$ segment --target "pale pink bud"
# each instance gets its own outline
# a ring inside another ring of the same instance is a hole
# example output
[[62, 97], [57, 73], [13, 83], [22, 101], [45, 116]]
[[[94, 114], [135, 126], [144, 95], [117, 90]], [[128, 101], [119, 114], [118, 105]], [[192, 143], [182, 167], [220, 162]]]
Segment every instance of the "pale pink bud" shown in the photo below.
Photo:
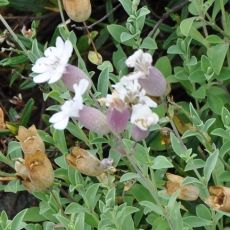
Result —
[[157, 68], [153, 67], [149, 67], [149, 74], [144, 78], [139, 78], [138, 81], [148, 95], [157, 97], [162, 96], [165, 94], [167, 86], [167, 83], [163, 75]]
[[95, 108], [87, 106], [84, 106], [82, 110], [79, 111], [79, 115], [78, 120], [84, 127], [92, 131], [102, 135], [109, 133], [110, 129], [110, 128], [105, 115], [99, 110]]
[[148, 136], [149, 132], [148, 130], [143, 130], [138, 127], [135, 125], [132, 126], [131, 134], [132, 138], [136, 141], [139, 141], [144, 139]]
[[128, 121], [130, 117], [130, 113], [128, 108], [126, 107], [121, 111], [117, 110], [119, 109], [114, 108], [110, 107], [107, 114], [107, 119], [109, 124], [111, 128], [114, 132], [119, 133], [125, 130], [126, 126], [127, 128]]
[[113, 162], [113, 160], [109, 158], [105, 158], [102, 160], [101, 161], [100, 163], [101, 165], [104, 169], [110, 168], [108, 167], [112, 166]]
[[73, 85], [75, 84], [79, 84], [80, 80], [85, 79], [89, 81], [89, 83], [88, 90], [91, 87], [92, 83], [90, 78], [79, 68], [73, 65], [68, 64], [66, 67], [65, 71], [62, 77], [62, 79], [67, 88], [71, 91], [74, 92]]

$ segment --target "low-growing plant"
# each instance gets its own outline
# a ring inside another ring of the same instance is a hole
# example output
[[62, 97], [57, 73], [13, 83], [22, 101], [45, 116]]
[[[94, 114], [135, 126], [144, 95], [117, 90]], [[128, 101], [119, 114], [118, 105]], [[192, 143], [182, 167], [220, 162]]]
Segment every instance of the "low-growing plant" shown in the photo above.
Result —
[[[170, 1], [162, 16], [156, 15], [151, 1], [127, 0], [105, 0], [106, 16], [95, 22], [93, 17], [86, 21], [97, 4], [87, 1], [84, 7], [77, 1], [63, 1], [64, 9], [61, 1], [35, 1], [34, 5], [27, 0], [23, 1], [29, 4], [25, 10], [36, 12], [38, 18], [31, 22], [31, 29], [22, 28], [22, 33], [15, 33], [13, 28], [8, 24], [7, 18], [0, 14], [0, 19], [7, 31], [2, 33], [3, 41], [10, 47], [2, 49], [5, 53], [11, 51], [12, 55], [1, 60], [0, 65], [12, 70], [9, 80], [9, 87], [18, 87], [19, 91], [36, 91], [41, 97], [33, 95], [20, 109], [16, 107], [22, 99], [20, 95], [11, 102], [14, 106], [6, 110], [0, 101], [0, 135], [5, 147], [0, 153], [0, 185], [1, 191], [16, 193], [26, 190], [38, 200], [38, 205], [23, 209], [11, 219], [4, 210], [0, 215], [0, 229], [78, 229], [82, 230], [97, 229], [104, 230], [121, 229], [172, 229], [176, 230], [203, 229], [228, 229], [230, 212], [230, 164], [229, 160], [230, 144], [230, 108], [229, 104], [230, 60], [229, 44], [230, 40], [230, 25], [229, 2], [225, 0], [215, 0]], [[40, 42], [38, 38], [44, 31], [39, 30], [45, 9], [54, 10], [62, 21], [52, 29], [51, 37], [46, 37], [44, 42]], [[13, 0], [0, 1], [0, 5], [20, 10], [24, 4]], [[70, 22], [67, 15], [77, 22], [84, 22], [82, 27]], [[39, 123], [31, 116], [39, 111]], [[122, 19], [115, 14], [115, 9], [123, 13]], [[75, 32], [86, 29], [87, 35]], [[90, 31], [99, 24], [99, 31]]]

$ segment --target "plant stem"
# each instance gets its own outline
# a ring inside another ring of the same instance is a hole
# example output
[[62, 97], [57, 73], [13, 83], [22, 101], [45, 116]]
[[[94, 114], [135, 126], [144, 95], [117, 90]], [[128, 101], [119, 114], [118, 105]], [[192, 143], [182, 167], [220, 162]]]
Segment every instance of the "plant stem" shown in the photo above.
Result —
[[0, 20], [6, 28], [17, 43], [26, 55], [29, 57], [28, 52], [28, 51], [22, 43], [18, 38], [17, 36], [6, 21], [0, 13]]
[[93, 49], [97, 56], [98, 60], [100, 60], [100, 57], [98, 53], [95, 45], [92, 37], [86, 24], [86, 22], [83, 22], [83, 24], [85, 28], [88, 35], [89, 41], [90, 39], [90, 43], [92, 44]]
[[63, 25], [67, 26], [66, 25], [66, 24], [64, 16], [62, 7], [61, 0], [58, 0], [58, 6], [60, 13], [60, 15]]
[[159, 199], [158, 192], [156, 186], [156, 184], [154, 178], [154, 174], [152, 180], [152, 181], [147, 177], [146, 177], [141, 169], [142, 168], [138, 166], [138, 164], [133, 156], [133, 153], [131, 152], [129, 153], [127, 153], [126, 156], [129, 160], [131, 164], [142, 180], [141, 182], [142, 182], [145, 188], [149, 191], [153, 198], [156, 203], [161, 210], [169, 225], [172, 230], [174, 229], [173, 223], [171, 219], [167, 214], [165, 209], [162, 205]]

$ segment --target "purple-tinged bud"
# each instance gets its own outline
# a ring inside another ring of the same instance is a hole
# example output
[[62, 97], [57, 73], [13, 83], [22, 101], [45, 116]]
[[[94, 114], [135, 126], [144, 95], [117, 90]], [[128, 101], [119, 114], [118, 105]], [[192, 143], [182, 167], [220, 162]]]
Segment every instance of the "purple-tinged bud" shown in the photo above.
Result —
[[92, 82], [90, 78], [79, 68], [73, 65], [68, 64], [66, 67], [65, 71], [62, 77], [62, 79], [67, 88], [71, 91], [74, 92], [73, 85], [75, 84], [79, 84], [80, 80], [85, 79], [89, 81], [89, 85], [88, 89], [90, 89]]
[[113, 162], [113, 160], [109, 158], [105, 158], [102, 160], [101, 161], [100, 163], [101, 165], [104, 169], [110, 168], [108, 167], [112, 166]]
[[139, 78], [139, 80], [138, 81], [148, 95], [158, 97], [163, 96], [165, 93], [167, 88], [167, 84], [166, 80], [163, 75], [157, 68], [153, 67], [149, 67], [149, 74], [144, 78]]
[[132, 138], [136, 141], [139, 141], [144, 139], [148, 136], [149, 132], [148, 130], [142, 130], [138, 127], [135, 125], [132, 126], [131, 134]]
[[121, 111], [118, 110], [118, 109], [110, 107], [107, 113], [107, 120], [111, 128], [114, 132], [119, 133], [123, 132], [127, 126], [130, 117], [130, 113], [128, 108], [126, 107]]
[[104, 135], [110, 132], [110, 128], [105, 115], [99, 110], [95, 108], [87, 106], [84, 106], [82, 110], [79, 111], [79, 115], [78, 120], [84, 127], [94, 132], [99, 134]]

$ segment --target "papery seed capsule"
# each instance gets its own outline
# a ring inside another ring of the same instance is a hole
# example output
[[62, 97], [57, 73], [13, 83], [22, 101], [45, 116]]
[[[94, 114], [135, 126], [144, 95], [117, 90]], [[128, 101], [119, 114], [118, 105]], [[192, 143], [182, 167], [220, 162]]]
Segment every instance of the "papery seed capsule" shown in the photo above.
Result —
[[199, 189], [193, 185], [192, 184], [188, 185], [184, 185], [182, 184], [184, 179], [183, 177], [173, 174], [169, 173], [167, 173], [166, 176], [168, 180], [166, 183], [166, 192], [170, 195], [171, 195], [176, 192], [178, 192], [178, 198], [182, 200], [191, 201], [197, 200], [199, 195]]
[[17, 176], [21, 178], [23, 184], [29, 192], [34, 192], [43, 191], [47, 189], [52, 186], [54, 179], [54, 174], [52, 166], [50, 161], [45, 153], [39, 150], [38, 150], [33, 153], [25, 155], [25, 159], [18, 159], [15, 164], [15, 169], [17, 173]]
[[20, 142], [22, 149], [25, 155], [29, 154], [33, 154], [34, 152], [38, 150], [42, 152], [45, 152], [45, 145], [43, 141], [39, 135], [35, 126], [35, 124], [28, 128], [28, 129], [22, 126], [20, 126], [18, 130], [18, 134], [16, 137]]
[[230, 212], [230, 188], [222, 186], [210, 186], [209, 189], [210, 195], [206, 200], [205, 202], [210, 206], [216, 209], [227, 212]]
[[63, 4], [66, 12], [67, 14], [73, 21], [78, 22], [83, 22], [87, 20], [90, 17], [91, 13], [91, 4], [90, 0], [63, 0]]
[[78, 147], [74, 147], [69, 155], [67, 155], [67, 160], [70, 165], [75, 168], [81, 173], [88, 176], [98, 176], [105, 172], [108, 167], [112, 165], [112, 161], [107, 159], [102, 160], [102, 162], [97, 158], [86, 150]]

